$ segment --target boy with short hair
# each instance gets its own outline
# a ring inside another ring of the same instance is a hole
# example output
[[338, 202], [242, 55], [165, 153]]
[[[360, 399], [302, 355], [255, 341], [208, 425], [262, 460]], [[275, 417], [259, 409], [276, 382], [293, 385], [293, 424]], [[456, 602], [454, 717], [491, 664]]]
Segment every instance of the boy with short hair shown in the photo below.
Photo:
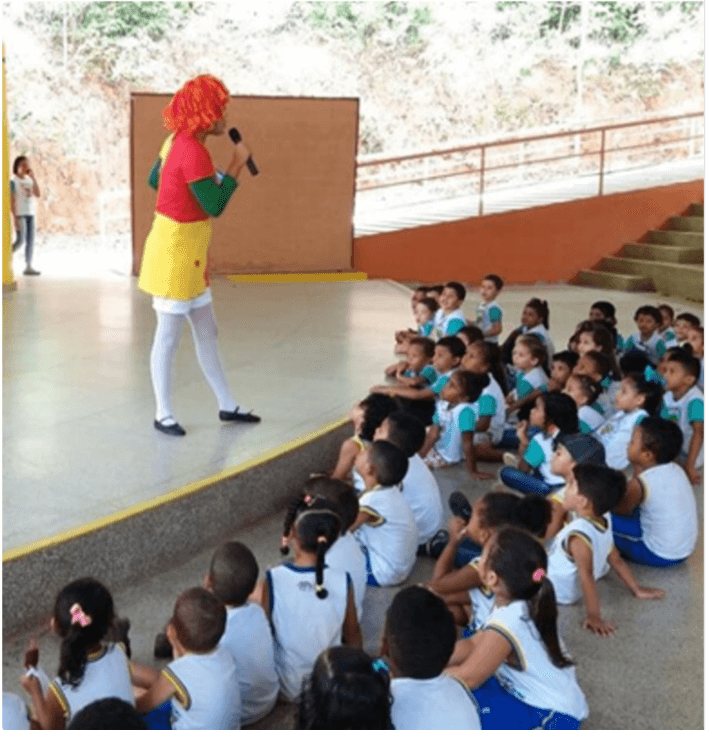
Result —
[[704, 411], [703, 394], [697, 386], [702, 364], [692, 355], [681, 348], [672, 348], [663, 366], [663, 376], [666, 382], [665, 392], [660, 416], [664, 419], [674, 421], [679, 425], [684, 438], [681, 456], [685, 465], [685, 470], [692, 484], [698, 484], [701, 478], [698, 471], [703, 465]]
[[701, 327], [701, 322], [699, 318], [691, 313], [685, 312], [679, 314], [675, 319], [675, 328], [676, 340], [675, 345], [682, 346], [687, 340], [689, 331], [692, 329]]
[[595, 581], [605, 576], [611, 567], [637, 599], [660, 599], [665, 595], [662, 590], [642, 587], [637, 584], [630, 569], [620, 556], [614, 544], [610, 522], [605, 516], [623, 497], [626, 487], [625, 478], [621, 472], [606, 467], [585, 463], [574, 468], [563, 494], [562, 507], [565, 514], [565, 524], [556, 536], [548, 553], [547, 577], [552, 581], [558, 605], [575, 603], [583, 595], [586, 613], [583, 628], [604, 637], [612, 635], [617, 628], [614, 623], [605, 621], [601, 616], [600, 603]]
[[487, 342], [498, 343], [499, 336], [502, 331], [502, 309], [495, 301], [504, 285], [502, 278], [495, 274], [488, 274], [482, 280], [480, 287], [480, 294], [481, 300], [476, 310], [476, 323], [483, 333]]
[[662, 314], [657, 307], [646, 305], [638, 308], [635, 313], [634, 320], [637, 325], [638, 331], [629, 336], [625, 343], [624, 351], [637, 350], [643, 352], [648, 356], [652, 365], [656, 366], [660, 357], [666, 352], [666, 345], [659, 331], [662, 324]]
[[226, 611], [224, 606], [214, 595], [202, 588], [192, 588], [182, 593], [177, 599], [172, 617], [166, 627], [166, 634], [175, 658], [159, 675], [157, 679], [136, 702], [137, 709], [143, 713], [153, 712], [169, 714], [173, 730], [187, 730], [197, 727], [237, 730], [240, 726], [241, 700], [235, 660], [227, 649], [217, 646], [226, 626]]
[[463, 683], [443, 671], [455, 648], [456, 629], [452, 615], [441, 598], [422, 587], [411, 586], [397, 593], [388, 610], [381, 645], [381, 653], [390, 666], [392, 703], [391, 715], [394, 726], [402, 730], [427, 730], [438, 726], [442, 718], [444, 730], [480, 730], [481, 724], [475, 703]]
[[690, 329], [687, 335], [687, 344], [691, 348], [692, 354], [700, 361], [700, 373], [697, 385], [703, 394], [704, 388], [704, 330], [701, 326], [690, 328]]
[[461, 306], [466, 296], [466, 290], [464, 286], [458, 282], [454, 281], [450, 281], [445, 284], [439, 298], [440, 309], [435, 313], [435, 324], [434, 329], [438, 338], [454, 335], [461, 329], [466, 326], [466, 318], [461, 308]]
[[365, 552], [369, 586], [384, 586], [397, 585], [406, 579], [413, 568], [419, 541], [414, 517], [399, 487], [407, 472], [409, 460], [400, 449], [388, 441], [375, 441], [358, 455], [354, 465], [365, 483], [365, 490], [360, 497], [359, 516], [350, 528]]
[[398, 363], [392, 375], [397, 384], [416, 388], [430, 386], [435, 382], [437, 375], [431, 363], [433, 358], [435, 346], [434, 341], [426, 337], [417, 336], [410, 339], [407, 351], [406, 360]]
[[565, 350], [554, 354], [552, 359], [550, 375], [550, 379], [547, 385], [547, 390], [551, 392], [559, 392], [563, 391], [575, 365], [577, 364], [579, 357], [578, 353], [573, 352], [569, 350]]
[[635, 475], [628, 481], [626, 493], [612, 510], [612, 524], [614, 540], [619, 551], [633, 562], [658, 567], [667, 567], [681, 563], [694, 551], [698, 538], [699, 527], [696, 500], [686, 473], [676, 462], [682, 448], [683, 436], [677, 424], [658, 417], [647, 417], [634, 429], [628, 452]]
[[227, 614], [225, 631], [218, 645], [226, 648], [236, 660], [242, 705], [241, 724], [247, 725], [258, 721], [271, 712], [276, 702], [279, 689], [279, 682], [275, 667], [274, 645], [268, 620], [260, 604], [247, 599], [256, 587], [259, 569], [255, 557], [246, 546], [238, 542], [227, 542], [217, 549], [213, 556], [208, 574], [204, 578], [204, 588], [212, 593], [225, 605]]

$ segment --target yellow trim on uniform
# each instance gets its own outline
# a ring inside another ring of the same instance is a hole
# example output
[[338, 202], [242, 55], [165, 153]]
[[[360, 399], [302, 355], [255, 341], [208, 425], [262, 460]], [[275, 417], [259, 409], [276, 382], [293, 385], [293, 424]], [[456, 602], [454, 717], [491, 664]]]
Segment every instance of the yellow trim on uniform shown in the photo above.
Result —
[[360, 436], [356, 435], [355, 435], [350, 438], [350, 439], [353, 443], [357, 444], [361, 450], [361, 451], [365, 449], [366, 448], [366, 444], [365, 443]]
[[49, 687], [59, 703], [64, 713], [64, 717], [69, 717], [70, 712], [70, 708], [67, 700], [62, 690], [55, 679], [50, 683]]
[[569, 543], [572, 537], [576, 537], [586, 544], [593, 553], [593, 547], [591, 539], [586, 534], [576, 530], [571, 530], [565, 537], [561, 546], [566, 556], [573, 562], [574, 562], [573, 556], [569, 552]]
[[344, 417], [310, 433], [274, 448], [260, 455], [219, 473], [176, 489], [167, 494], [144, 501], [124, 510], [52, 536], [8, 551], [3, 556], [3, 564], [11, 562], [79, 538], [128, 519], [156, 509], [202, 491], [226, 479], [273, 460], [280, 456], [303, 446], [349, 423], [349, 417]]
[[191, 699], [188, 691], [184, 684], [179, 679], [168, 667], [165, 667], [161, 673], [175, 688], [175, 697], [186, 710], [189, 710], [191, 706]]
[[238, 283], [310, 283], [329, 282], [360, 281], [367, 280], [367, 274], [363, 272], [325, 272], [323, 273], [291, 273], [269, 274], [233, 274], [226, 277], [230, 281]]
[[366, 505], [360, 507], [360, 511], [376, 519], [364, 523], [374, 527], [379, 527], [386, 523], [386, 519], [375, 510], [372, 508]]
[[486, 622], [484, 629], [491, 629], [496, 631], [504, 637], [511, 645], [520, 665], [521, 670], [526, 670], [527, 664], [525, 656], [522, 650], [520, 642], [510, 629], [503, 625], [491, 620], [490, 622]]

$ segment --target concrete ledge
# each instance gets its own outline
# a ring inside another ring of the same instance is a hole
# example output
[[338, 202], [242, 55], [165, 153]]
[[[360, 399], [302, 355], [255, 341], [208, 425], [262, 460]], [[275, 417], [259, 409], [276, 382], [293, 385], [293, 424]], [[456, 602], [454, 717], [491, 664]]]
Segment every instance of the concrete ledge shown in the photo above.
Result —
[[312, 472], [323, 470], [335, 461], [342, 440], [352, 434], [352, 426], [347, 423], [315, 440], [191, 495], [82, 536], [3, 563], [3, 636], [7, 637], [20, 631], [30, 629], [48, 617], [57, 592], [68, 582], [86, 574], [86, 565], [113, 591], [135, 584], [184, 562], [200, 551], [214, 547], [238, 529], [281, 509]]
[[676, 230], [698, 232], [704, 232], [704, 221], [702, 216], [677, 216], [669, 219], [669, 229]]
[[654, 285], [652, 281], [649, 277], [608, 271], [586, 270], [580, 270], [570, 282], [571, 284], [579, 286], [584, 286], [632, 292], [639, 291], [651, 292], [655, 291]]
[[649, 235], [652, 241], [663, 245], [698, 248], [704, 249], [704, 234], [699, 232], [684, 231], [652, 230]]
[[659, 244], [635, 243], [627, 243], [618, 251], [617, 256], [636, 259], [640, 259], [670, 263], [703, 264], [704, 260], [704, 255], [703, 248], [697, 248], [678, 246], [673, 245], [667, 246]]

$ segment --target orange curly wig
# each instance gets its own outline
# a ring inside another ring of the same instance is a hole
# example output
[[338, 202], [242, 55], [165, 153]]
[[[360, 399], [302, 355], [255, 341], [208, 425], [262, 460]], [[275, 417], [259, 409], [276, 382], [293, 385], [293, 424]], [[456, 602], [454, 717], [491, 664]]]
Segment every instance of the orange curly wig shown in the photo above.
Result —
[[183, 132], [192, 135], [207, 130], [213, 122], [221, 118], [230, 100], [227, 89], [219, 79], [209, 75], [201, 75], [187, 82], [173, 97], [165, 108], [162, 115], [166, 127], [176, 133]]

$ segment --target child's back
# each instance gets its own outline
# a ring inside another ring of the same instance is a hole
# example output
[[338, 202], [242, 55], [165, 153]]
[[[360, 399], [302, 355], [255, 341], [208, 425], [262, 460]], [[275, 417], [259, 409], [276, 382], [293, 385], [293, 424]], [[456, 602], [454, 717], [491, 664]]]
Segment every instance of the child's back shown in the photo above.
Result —
[[367, 572], [365, 555], [359, 543], [351, 532], [346, 532], [337, 539], [326, 555], [326, 563], [329, 567], [349, 574], [353, 585], [356, 609], [359, 621], [362, 619], [364, 599], [367, 583]]

